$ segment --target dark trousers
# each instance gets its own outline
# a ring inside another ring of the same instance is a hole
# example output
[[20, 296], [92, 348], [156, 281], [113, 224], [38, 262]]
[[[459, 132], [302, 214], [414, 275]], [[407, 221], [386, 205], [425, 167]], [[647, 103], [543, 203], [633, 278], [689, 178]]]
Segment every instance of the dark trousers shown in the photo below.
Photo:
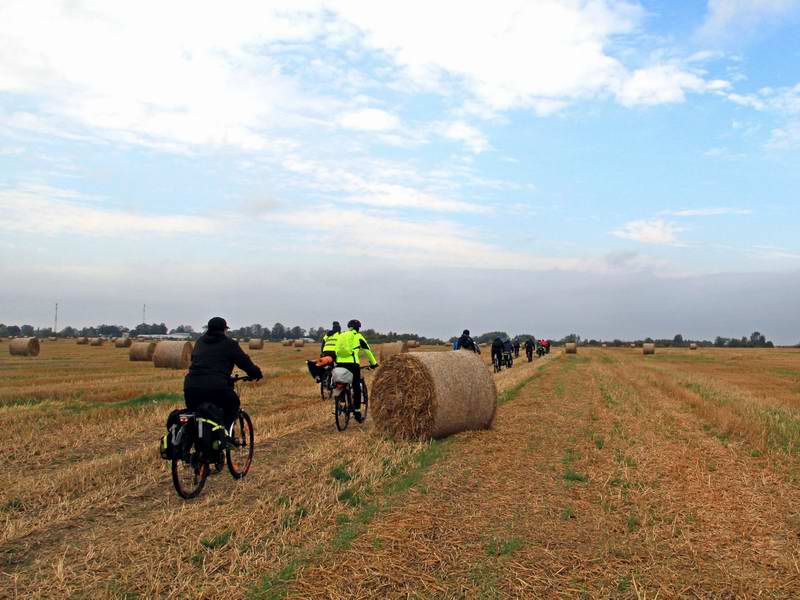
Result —
[[361, 378], [361, 368], [359, 364], [355, 363], [337, 363], [337, 367], [345, 368], [353, 374], [353, 386], [352, 384], [354, 407], [356, 410], [360, 410], [361, 400], [361, 386], [360, 382]]
[[197, 411], [202, 404], [209, 403], [218, 407], [223, 411], [225, 418], [225, 427], [229, 428], [238, 414], [240, 406], [240, 400], [233, 388], [211, 389], [205, 389], [185, 388], [184, 392], [186, 407], [190, 410]]

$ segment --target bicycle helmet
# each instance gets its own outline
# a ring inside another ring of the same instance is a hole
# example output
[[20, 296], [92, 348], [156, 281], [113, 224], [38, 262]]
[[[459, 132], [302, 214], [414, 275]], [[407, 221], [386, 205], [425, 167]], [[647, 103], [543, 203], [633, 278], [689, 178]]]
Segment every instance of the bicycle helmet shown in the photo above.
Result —
[[361, 326], [361, 322], [360, 321], [356, 319], [351, 319], [347, 324], [348, 328], [354, 329], [359, 332]]
[[461, 335], [468, 336], [470, 335], [470, 331], [467, 329], [465, 329]]

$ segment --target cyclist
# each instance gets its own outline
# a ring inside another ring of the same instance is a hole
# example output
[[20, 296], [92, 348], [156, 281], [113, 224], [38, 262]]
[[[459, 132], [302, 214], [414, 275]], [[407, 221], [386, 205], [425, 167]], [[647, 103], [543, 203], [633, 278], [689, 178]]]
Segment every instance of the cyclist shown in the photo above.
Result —
[[372, 369], [378, 365], [367, 341], [360, 332], [361, 322], [354, 318], [347, 323], [348, 331], [339, 335], [336, 348], [336, 360], [337, 367], [342, 367], [350, 371], [353, 375], [353, 386], [354, 416], [358, 422], [361, 422], [360, 408], [361, 404], [361, 380], [360, 353], [364, 352]]
[[191, 410], [198, 410], [204, 403], [212, 404], [223, 412], [226, 428], [231, 426], [239, 411], [240, 401], [231, 384], [231, 375], [234, 367], [240, 368], [250, 377], [256, 380], [263, 379], [262, 371], [241, 348], [239, 344], [225, 335], [228, 328], [226, 321], [220, 317], [215, 317], [209, 320], [206, 333], [197, 340], [191, 355], [191, 364], [184, 380], [184, 392], [186, 407]]
[[512, 340], [508, 339], [503, 342], [503, 357], [506, 364], [510, 364], [512, 359], [513, 351], [514, 350]]
[[528, 338], [525, 342], [525, 350], [528, 361], [531, 362], [533, 357], [533, 352], [534, 354], [536, 344], [532, 338]]
[[467, 329], [465, 329], [460, 338], [456, 342], [454, 349], [458, 350], [461, 349], [472, 350], [473, 352], [480, 353], [480, 350], [478, 346], [470, 336], [470, 331]]
[[496, 355], [501, 366], [503, 363], [502, 357], [503, 351], [503, 340], [498, 336], [493, 340], [491, 348], [491, 354], [492, 362], [494, 363]]
[[518, 338], [516, 338], [513, 342], [514, 355], [516, 359], [517, 358], [519, 357], [520, 347], [520, 342]]
[[336, 347], [338, 339], [341, 334], [341, 327], [339, 321], [334, 321], [332, 324], [332, 329], [325, 334], [322, 339], [321, 351], [320, 355], [321, 357], [328, 356], [335, 360], [336, 356]]

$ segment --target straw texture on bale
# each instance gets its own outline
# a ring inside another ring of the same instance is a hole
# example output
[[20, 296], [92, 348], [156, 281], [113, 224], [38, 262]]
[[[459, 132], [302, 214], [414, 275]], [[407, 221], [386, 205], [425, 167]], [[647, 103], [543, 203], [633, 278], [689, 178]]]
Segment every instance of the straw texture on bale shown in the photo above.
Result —
[[395, 439], [420, 440], [443, 437], [463, 431], [490, 428], [494, 420], [497, 403], [497, 394], [494, 381], [480, 358], [473, 352], [400, 353], [389, 358], [379, 369], [372, 387], [373, 417], [377, 431]]
[[264, 343], [263, 339], [253, 339], [249, 340], [249, 349], [254, 350], [259, 350], [264, 348]]
[[9, 351], [11, 355], [18, 356], [38, 356], [40, 349], [39, 340], [35, 337], [31, 337], [29, 338], [16, 338], [10, 341], [9, 346]]
[[698, 347], [696, 343], [691, 343], [689, 347], [690, 350], [697, 350]]
[[292, 346], [293, 343], [292, 340], [283, 340], [281, 345], [287, 347]]
[[294, 340], [293, 345], [293, 346], [297, 348], [301, 348], [304, 347], [305, 343], [304, 340], [300, 339], [296, 340]]
[[136, 342], [131, 345], [129, 351], [129, 361], [135, 361], [150, 362], [153, 358], [157, 343], [150, 341], [146, 341], [142, 342]]
[[646, 355], [651, 355], [655, 354], [655, 344], [653, 343], [647, 343], [643, 344], [643, 354]]
[[89, 343], [89, 339], [86, 337], [78, 337], [76, 343], [79, 345], [85, 345]]
[[91, 338], [89, 342], [90, 347], [91, 346], [101, 346], [105, 343], [103, 338]]
[[568, 354], [577, 354], [577, 344], [573, 342], [568, 342], [565, 346], [565, 353]]
[[115, 340], [114, 344], [116, 348], [130, 348], [132, 344], [132, 340], [127, 337], [122, 337], [124, 338], [119, 338]]
[[379, 361], [382, 363], [389, 358], [395, 355], [408, 352], [408, 346], [406, 342], [398, 341], [399, 342], [385, 343], [381, 344], [379, 351]]
[[190, 342], [180, 341], [162, 341], [157, 344], [153, 357], [153, 363], [155, 367], [160, 368], [184, 369], [189, 367], [191, 361], [192, 345]]

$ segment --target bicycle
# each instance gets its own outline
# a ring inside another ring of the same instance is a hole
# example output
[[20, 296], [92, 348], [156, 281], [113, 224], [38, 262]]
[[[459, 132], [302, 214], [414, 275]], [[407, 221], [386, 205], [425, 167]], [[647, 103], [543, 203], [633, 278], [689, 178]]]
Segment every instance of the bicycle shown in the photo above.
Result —
[[[187, 410], [178, 416], [179, 423], [172, 434], [173, 454], [171, 468], [173, 484], [179, 496], [184, 499], [192, 499], [200, 494], [206, 482], [212, 463], [216, 472], [221, 472], [225, 462], [233, 479], [240, 480], [246, 476], [251, 467], [254, 451], [254, 431], [251, 419], [247, 412], [240, 408], [238, 415], [226, 431], [223, 426], [196, 412]], [[231, 377], [231, 382], [236, 388], [237, 395], [241, 396], [240, 382], [253, 381], [251, 377], [244, 376]], [[219, 437], [219, 428], [225, 431], [224, 442], [213, 440], [210, 445], [204, 440], [208, 437]]]
[[332, 376], [333, 366], [325, 366], [323, 374], [320, 378], [320, 393], [322, 401], [328, 401], [333, 397], [334, 387]]
[[[358, 383], [361, 387], [361, 404], [358, 414], [353, 405], [352, 376], [351, 372], [342, 368], [341, 371], [344, 371], [352, 377], [348, 377], [341, 372], [337, 373], [335, 368], [332, 372], [332, 380], [334, 384], [333, 396], [334, 402], [334, 412], [336, 428], [340, 432], [346, 430], [349, 424], [351, 413], [357, 422], [361, 423], [366, 419], [368, 411], [368, 392], [366, 382], [362, 376]], [[375, 368], [373, 365], [367, 368]]]
[[503, 361], [507, 369], [508, 368], [512, 368], [513, 364], [513, 353], [511, 352], [504, 352], [503, 357]]
[[502, 369], [503, 364], [502, 361], [501, 355], [497, 354], [493, 354], [493, 363], [494, 371], [495, 373], [499, 373]]

